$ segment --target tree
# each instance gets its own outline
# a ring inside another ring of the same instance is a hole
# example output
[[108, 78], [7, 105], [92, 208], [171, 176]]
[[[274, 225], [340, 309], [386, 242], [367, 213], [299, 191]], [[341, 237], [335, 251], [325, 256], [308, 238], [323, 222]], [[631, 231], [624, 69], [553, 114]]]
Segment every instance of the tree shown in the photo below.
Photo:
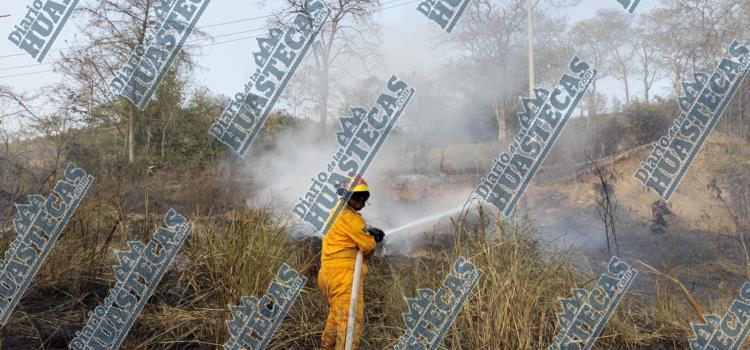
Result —
[[[53, 84], [42, 87], [31, 94], [18, 93], [8, 87], [0, 86], [0, 103], [5, 105], [9, 104], [18, 108], [15, 112], [0, 114], [0, 126], [7, 115], [14, 115], [14, 128], [21, 128], [28, 133], [29, 144], [34, 144], [28, 153], [29, 157], [25, 161], [11, 162], [7, 166], [14, 165], [18, 169], [20, 164], [35, 164], [49, 176], [43, 182], [49, 181], [58, 170], [62, 168], [65, 154], [72, 140], [69, 134], [70, 130], [81, 126], [81, 111], [75, 105], [72, 93], [59, 84]], [[5, 144], [5, 157], [0, 157], [10, 161], [11, 156], [10, 143], [11, 133], [7, 130], [2, 130]]]
[[178, 71], [180, 67], [176, 67], [168, 71], [156, 92], [156, 98], [158, 103], [151, 104], [146, 112], [149, 116], [148, 120], [144, 121], [144, 125], [146, 129], [145, 153], [150, 156], [152, 143], [157, 140], [152, 135], [152, 130], [160, 130], [160, 134], [158, 138], [158, 149], [159, 158], [163, 160], [165, 157], [168, 134], [168, 130], [175, 127], [178, 115], [183, 98], [186, 82], [180, 78]]
[[649, 26], [653, 25], [646, 15], [639, 17], [637, 28], [632, 37], [638, 43], [635, 47], [635, 53], [637, 60], [637, 67], [634, 71], [637, 73], [644, 90], [644, 101], [648, 104], [650, 101], [651, 90], [656, 80], [664, 77], [664, 63], [659, 59], [658, 52], [659, 48], [652, 39], [649, 34]]
[[616, 232], [618, 217], [617, 213], [618, 205], [618, 201], [615, 193], [615, 189], [614, 185], [619, 176], [614, 168], [611, 169], [603, 167], [590, 158], [588, 159], [593, 165], [593, 174], [595, 178], [593, 186], [594, 194], [588, 194], [596, 206], [597, 213], [603, 223], [605, 230], [605, 236], [607, 244], [607, 254], [612, 256], [610, 244], [613, 243], [615, 248], [615, 255], [619, 255], [619, 246], [617, 241]]
[[513, 67], [525, 66], [524, 56], [526, 51], [523, 47], [526, 11], [525, 7], [526, 1], [520, 0], [496, 2], [481, 0], [472, 3], [463, 15], [460, 24], [446, 40], [446, 43], [462, 51], [464, 64], [473, 67], [464, 70], [470, 72], [466, 80], [472, 83], [468, 87], [469, 96], [479, 96], [479, 103], [490, 104], [498, 124], [498, 142], [505, 142], [509, 136], [508, 120], [513, 103], [517, 100], [511, 96], [526, 95], [517, 91], [524, 91], [519, 85], [525, 78], [525, 69], [513, 69]]
[[0, 190], [10, 190], [10, 185], [13, 179], [20, 181], [18, 175], [22, 173], [24, 166], [17, 152], [18, 147], [11, 148], [10, 146], [15, 135], [17, 140], [23, 125], [21, 120], [30, 114], [36, 114], [29, 107], [24, 96], [18, 94], [10, 88], [5, 86], [0, 85], [0, 142], [2, 142], [2, 151], [0, 154], [0, 173], [2, 181], [0, 181]]
[[[329, 102], [332, 95], [331, 83], [334, 74], [339, 73], [347, 74], [347, 62], [356, 61], [364, 67], [369, 65], [368, 59], [376, 59], [375, 44], [370, 41], [380, 31], [372, 20], [372, 15], [380, 6], [379, 0], [333, 0], [335, 1], [323, 1], [330, 12], [329, 20], [321, 30], [312, 48], [314, 63], [315, 80], [310, 79], [306, 82], [314, 84], [315, 89], [302, 88], [297, 90], [308, 95], [313, 91], [317, 105], [318, 116], [320, 123], [321, 133], [326, 130], [329, 110]], [[307, 13], [306, 6], [308, 0], [286, 0], [287, 8], [284, 12], [294, 14]], [[284, 26], [279, 14], [271, 22], [276, 26]], [[338, 84], [342, 89], [344, 84]]]
[[588, 117], [590, 118], [597, 115], [600, 105], [599, 94], [597, 87], [597, 82], [607, 75], [607, 71], [602, 69], [610, 59], [611, 53], [608, 46], [605, 42], [605, 38], [602, 33], [606, 24], [601, 22], [598, 18], [577, 22], [571, 29], [572, 41], [578, 55], [594, 67], [598, 69], [597, 75], [592, 79], [587, 98]]
[[600, 10], [597, 14], [598, 27], [600, 31], [597, 36], [601, 38], [606, 47], [610, 53], [607, 66], [612, 73], [612, 76], [623, 81], [625, 96], [625, 104], [630, 103], [630, 91], [628, 78], [631, 74], [632, 70], [631, 64], [636, 54], [637, 46], [641, 43], [634, 43], [632, 40], [635, 34], [632, 25], [632, 16], [624, 11], [618, 10]]
[[673, 11], [665, 8], [657, 8], [645, 15], [646, 21], [650, 23], [648, 35], [658, 48], [657, 53], [663, 68], [671, 73], [673, 84], [672, 88], [675, 95], [682, 95], [682, 82], [685, 76], [686, 69], [694, 50], [692, 34], [684, 27], [683, 20], [675, 17]]
[[[81, 35], [85, 38], [84, 49], [63, 53], [58, 65], [61, 72], [70, 78], [67, 82], [71, 91], [80, 91], [77, 102], [82, 106], [87, 106], [87, 113], [89, 121], [95, 124], [113, 126], [122, 135], [121, 120], [125, 120], [126, 150], [128, 162], [135, 160], [136, 124], [142, 113], [127, 99], [113, 98], [109, 84], [123, 63], [127, 61], [138, 46], [143, 44], [148, 32], [157, 24], [156, 9], [163, 2], [159, 0], [103, 0], [79, 5], [76, 11], [81, 14], [84, 22], [81, 26]], [[173, 66], [184, 65], [192, 65], [190, 55], [183, 49]], [[205, 33], [194, 30], [191, 35], [201, 36]]]
[[[472, 2], [463, 15], [459, 24], [449, 36], [440, 38], [440, 42], [455, 52], [456, 58], [444, 69], [462, 76], [458, 79], [451, 79], [456, 88], [462, 91], [465, 97], [475, 103], [487, 106], [492, 110], [498, 126], [497, 140], [502, 144], [510, 138], [510, 128], [516, 115], [511, 112], [518, 107], [518, 98], [527, 95], [528, 80], [527, 39], [527, 0], [506, 0], [500, 1], [480, 0]], [[542, 82], [556, 82], [562, 70], [566, 68], [570, 53], [564, 19], [547, 16], [547, 10], [539, 5], [543, 1], [537, 0], [534, 7], [535, 25], [534, 43], [536, 48], [534, 60], [537, 66], [546, 68], [537, 72], [535, 86]]]
[[659, 48], [657, 52], [663, 67], [671, 73], [673, 80], [673, 87], [675, 95], [682, 95], [682, 82], [686, 79], [693, 80], [692, 73], [704, 70], [713, 70], [716, 65], [716, 60], [722, 56], [732, 39], [743, 36], [746, 31], [742, 25], [743, 21], [742, 12], [738, 11], [744, 0], [666, 0], [664, 6], [654, 9], [644, 16], [645, 20], [650, 24], [647, 31], [650, 40]]

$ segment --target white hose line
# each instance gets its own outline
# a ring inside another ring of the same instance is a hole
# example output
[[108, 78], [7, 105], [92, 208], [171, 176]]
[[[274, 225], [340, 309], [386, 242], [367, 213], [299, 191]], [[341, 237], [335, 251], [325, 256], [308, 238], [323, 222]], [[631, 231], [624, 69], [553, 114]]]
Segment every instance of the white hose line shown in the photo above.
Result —
[[359, 290], [363, 260], [363, 253], [358, 250], [356, 258], [354, 274], [348, 316], [345, 350], [352, 350], [355, 327], [355, 321]]

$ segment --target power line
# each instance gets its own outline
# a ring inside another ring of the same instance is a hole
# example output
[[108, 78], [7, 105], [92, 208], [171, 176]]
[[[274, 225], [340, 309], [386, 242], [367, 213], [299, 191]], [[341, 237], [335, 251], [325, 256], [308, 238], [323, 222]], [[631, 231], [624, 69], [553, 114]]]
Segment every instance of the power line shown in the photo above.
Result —
[[14, 66], [5, 68], [0, 68], [0, 71], [17, 69], [41, 66], [48, 65], [51, 63], [46, 63], [44, 64], [34, 64], [18, 66]]
[[[268, 18], [275, 16], [276, 15], [265, 15], [263, 16], [251, 17], [224, 22], [198, 27], [196, 28], [206, 28], [224, 25], [229, 24], [239, 23], [242, 22]], [[382, 5], [399, 1], [402, 1], [400, 0], [390, 0], [383, 2]], [[413, 2], [422, 1], [420, 0], [414, 0]], [[383, 10], [387, 8], [384, 8], [380, 10]], [[391, 8], [393, 7], [388, 7]]]
[[[218, 38], [247, 33], [261, 31], [259, 30], [264, 30], [267, 28], [257, 28], [255, 29], [247, 30], [230, 33], [214, 36], [208, 38], [192, 39], [187, 41], [187, 43], [194, 42], [212, 40]], [[41, 63], [17, 66], [8, 67], [4, 68], [0, 68], [0, 71], [18, 69], [33, 67], [41, 66], [52, 65], [60, 61], [53, 61], [51, 62]], [[79, 50], [75, 50], [74, 52], [80, 52], [91, 47], [87, 47]], [[192, 45], [187, 47], [193, 47]]]
[[[201, 29], [225, 25], [255, 20], [273, 17], [274, 14], [261, 16], [251, 17], [228, 21], [202, 26], [195, 27], [197, 29]], [[0, 59], [13, 57], [26, 56], [26, 53], [17, 53], [19, 54], [0, 55]], [[49, 52], [56, 52], [68, 49], [87, 49], [83, 46], [81, 47], [76, 47], [62, 48], [49, 50]], [[414, 0], [406, 3], [401, 4], [380, 9], [381, 11], [384, 10], [402, 6], [407, 4], [417, 2], [421, 0]], [[389, 0], [382, 3], [381, 5], [383, 5], [395, 2], [402, 1], [400, 0]], [[114, 39], [114, 37], [110, 38], [104, 38], [107, 39]], [[256, 29], [259, 30], [260, 28]]]
[[[413, 0], [400, 4], [383, 8], [380, 11], [394, 8], [399, 7], [413, 3], [415, 3], [423, 0]], [[392, 2], [398, 1], [400, 0], [395, 0], [393, 1], [389, 1]]]
[[234, 39], [223, 41], [215, 42], [210, 44], [202, 45], [190, 45], [186, 48], [200, 48], [205, 47], [214, 46], [222, 44], [240, 41], [256, 38], [263, 36], [261, 35], [254, 35], [256, 36], [252, 36]]
[[35, 74], [39, 74], [43, 73], [52, 72], [53, 70], [49, 69], [51, 70], [48, 70], [33, 72], [18, 74], [2, 76], [0, 76], [0, 79], [16, 77], [31, 75]]
[[[254, 29], [248, 30], [231, 33], [220, 35], [210, 37], [212, 38], [200, 39], [192, 39], [188, 41], [193, 41], [210, 40], [214, 38], [222, 37], [244, 33], [266, 29], [267, 28], [256, 28]], [[55, 49], [50, 50], [50, 52], [54, 52], [66, 50], [82, 51], [91, 48], [88, 46], [80, 46], [76, 47], [71, 47]], [[2, 55], [0, 58], [6, 58], [22, 56], [26, 56], [26, 53], [17, 53], [19, 54]], [[114, 39], [113, 37], [109, 38], [104, 38], [101, 40]], [[1, 70], [5, 69], [0, 69]]]
[[[229, 43], [251, 39], [260, 37], [263, 35], [256, 35], [247, 37], [240, 38], [216, 42], [210, 44], [200, 45], [189, 45], [185, 48], [198, 48], [214, 46]], [[224, 37], [239, 34], [253, 32], [263, 30], [267, 30], [267, 28], [258, 28], [254, 29], [241, 31], [215, 36], [204, 39], [193, 39], [186, 42], [193, 42], [209, 40], [220, 37]], [[55, 70], [50, 69], [48, 70], [0, 76], [0, 79], [39, 74], [51, 72]], [[40, 66], [51, 65], [59, 62], [57, 61], [47, 63], [26, 65], [3, 68], [0, 68], [0, 71]], [[262, 16], [236, 20], [200, 27], [203, 28], [244, 21], [255, 19], [271, 17], [273, 15], [268, 15], [266, 16]], [[380, 11], [399, 7], [418, 2], [422, 0], [411, 0], [406, 2], [388, 7], [381, 8]], [[0, 56], [0, 58], [19, 56], [27, 55], [22, 53], [19, 54]], [[383, 2], [383, 4], [398, 2], [403, 0], [391, 0]], [[82, 51], [89, 48], [87, 47], [81, 47], [78, 51]], [[60, 51], [65, 49], [50, 50], [53, 51]]]
[[[251, 36], [240, 38], [223, 41], [215, 42], [210, 44], [200, 45], [189, 45], [185, 48], [207, 47], [234, 42], [256, 38], [261, 36], [257, 35], [255, 36]], [[54, 72], [55, 71], [52, 69], [47, 70], [26, 73], [16, 74], [10, 75], [0, 76], [0, 79], [16, 77], [52, 72]], [[48, 65], [50, 65], [54, 63], [48, 63], [37, 66]], [[31, 65], [36, 66], [38, 65]]]
[[[221, 22], [216, 24], [207, 25], [196, 28], [207, 28], [211, 27], [237, 23], [242, 22], [255, 20], [260, 19], [269, 18], [275, 16], [275, 15], [271, 14], [273, 15], [268, 15], [239, 19], [225, 22]], [[402, 0], [387, 0], [389, 1], [385, 1], [380, 5], [384, 5], [390, 3], [396, 2]], [[413, 2], [422, 1], [420, 0], [414, 0]], [[387, 8], [384, 8], [380, 10], [383, 10]], [[393, 7], [388, 7], [391, 8]]]
[[222, 22], [214, 24], [197, 27], [199, 29], [214, 27], [224, 25], [237, 23], [267, 18], [274, 16], [272, 15], [266, 15], [264, 16], [260, 16], [241, 19], [234, 20], [225, 22]]

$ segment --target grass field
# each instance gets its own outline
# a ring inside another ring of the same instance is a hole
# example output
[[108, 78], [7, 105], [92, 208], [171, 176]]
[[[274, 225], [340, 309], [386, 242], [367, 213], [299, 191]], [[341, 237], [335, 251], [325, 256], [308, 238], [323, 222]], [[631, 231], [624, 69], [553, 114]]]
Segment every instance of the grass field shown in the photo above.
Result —
[[[539, 349], [548, 345], [558, 329], [555, 313], [561, 311], [557, 297], [569, 297], [571, 287], [592, 288], [596, 277], [593, 273], [583, 273], [571, 266], [571, 252], [544, 253], [539, 249], [538, 235], [532, 227], [506, 224], [502, 234], [487, 234], [476, 222], [456, 221], [451, 249], [431, 253], [431, 258], [397, 257], [372, 257], [365, 289], [366, 317], [362, 344], [364, 349], [380, 349], [393, 346], [405, 329], [400, 314], [406, 310], [405, 296], [414, 296], [417, 288], [438, 288], [457, 256], [464, 255], [484, 271], [484, 275], [445, 338], [443, 346], [448, 349]], [[196, 227], [125, 340], [123, 349], [216, 349], [229, 338], [224, 322], [230, 317], [228, 304], [238, 304], [241, 295], [262, 295], [281, 263], [285, 262], [308, 277], [308, 283], [271, 342], [269, 349], [315, 349], [318, 345], [328, 306], [314, 283], [319, 265], [319, 239], [292, 240], [288, 238], [288, 226], [268, 209], [231, 209], [220, 215], [189, 217]], [[2, 349], [64, 348], [84, 322], [85, 314], [100, 303], [114, 282], [110, 265], [114, 263], [110, 249], [124, 249], [125, 239], [143, 239], [146, 232], [150, 233], [161, 218], [155, 213], [146, 221], [132, 221], [124, 231], [108, 207], [89, 200], [78, 212], [8, 323], [2, 330]], [[686, 304], [668, 285], [658, 283], [654, 298], [636, 294], [628, 294], [604, 330], [596, 349], [681, 349], [687, 347], [689, 321], [696, 321]], [[727, 306], [732, 296], [729, 289], [725, 301], [716, 303]], [[601, 270], [606, 261], [595, 264], [594, 269]]]

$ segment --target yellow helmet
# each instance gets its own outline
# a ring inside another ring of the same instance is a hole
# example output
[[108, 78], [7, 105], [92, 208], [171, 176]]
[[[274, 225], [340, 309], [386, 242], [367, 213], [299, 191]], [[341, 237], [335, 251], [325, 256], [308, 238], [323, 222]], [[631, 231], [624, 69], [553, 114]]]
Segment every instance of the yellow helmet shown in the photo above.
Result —
[[347, 181], [340, 184], [338, 190], [337, 188], [337, 193], [339, 196], [343, 196], [349, 191], [353, 193], [360, 192], [369, 192], [369, 188], [365, 180], [360, 176], [352, 177], [347, 175]]
[[[356, 183], [356, 184], [352, 190], [352, 192], [369, 192], [369, 188], [366, 182], [363, 178], [359, 177], [358, 176]], [[350, 180], [350, 184], [355, 180], [353, 179]]]

